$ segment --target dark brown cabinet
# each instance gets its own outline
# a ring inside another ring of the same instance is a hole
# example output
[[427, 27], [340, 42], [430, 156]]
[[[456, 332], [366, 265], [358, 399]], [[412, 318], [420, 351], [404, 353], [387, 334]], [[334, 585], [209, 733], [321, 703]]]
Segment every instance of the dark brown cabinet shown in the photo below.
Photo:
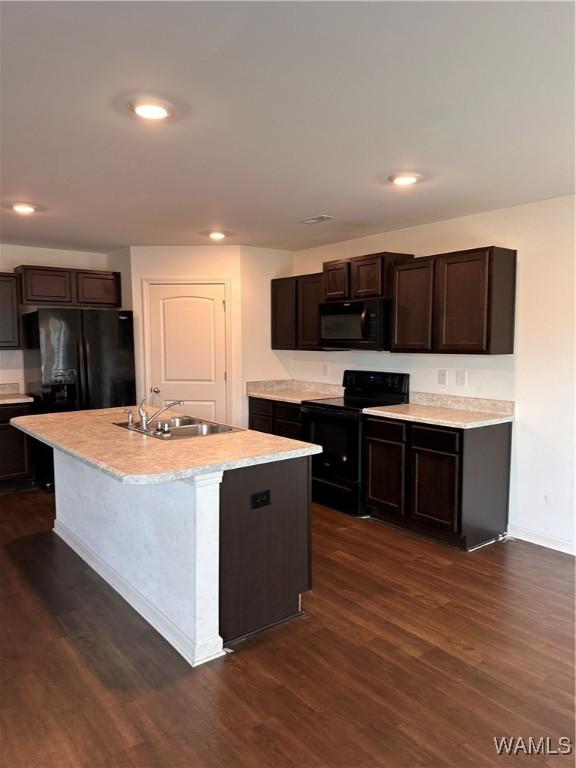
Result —
[[271, 281], [271, 318], [272, 330], [271, 335], [272, 349], [319, 349], [320, 324], [319, 305], [324, 300], [322, 273], [293, 277], [279, 278]]
[[324, 296], [326, 301], [347, 299], [350, 298], [350, 261], [346, 260], [336, 260], [323, 263]]
[[249, 397], [249, 428], [258, 431], [277, 435], [293, 439], [300, 439], [301, 434], [300, 415], [300, 405], [254, 397]]
[[434, 260], [429, 258], [420, 258], [394, 266], [393, 273], [391, 347], [391, 351], [420, 352], [432, 351], [432, 318], [433, 296]]
[[400, 423], [395, 424], [381, 419], [367, 418], [365, 424], [364, 464], [366, 468], [365, 475], [365, 502], [372, 508], [383, 512], [393, 517], [403, 517], [406, 511], [405, 499], [406, 487], [405, 473], [406, 457], [406, 440], [405, 436], [406, 426]]
[[53, 267], [39, 267], [23, 265], [14, 270], [21, 276], [21, 302], [25, 305], [55, 305], [115, 307], [121, 305], [121, 284], [120, 273], [96, 270], [77, 270]]
[[19, 311], [18, 288], [18, 275], [11, 273], [0, 273], [0, 349], [14, 349], [20, 347], [20, 326]]
[[503, 354], [513, 352], [514, 342], [515, 273], [516, 253], [507, 249], [492, 247], [436, 256], [435, 260], [434, 329], [434, 348], [436, 352], [480, 353]]
[[121, 305], [121, 297], [120, 274], [112, 272], [107, 273], [98, 271], [78, 271], [75, 273], [76, 281], [76, 295], [78, 304], [117, 306]]
[[273, 349], [295, 349], [297, 338], [297, 289], [296, 278], [288, 277], [271, 280], [271, 302], [272, 324], [271, 340]]
[[8, 424], [11, 418], [30, 414], [30, 405], [23, 405], [0, 405], [0, 483], [26, 480], [31, 477], [30, 445], [28, 437], [20, 430]]
[[469, 549], [495, 539], [507, 531], [511, 438], [511, 424], [507, 423], [463, 430], [368, 417], [364, 418], [364, 501], [367, 512], [380, 519], [398, 524], [426, 534], [438, 537]]
[[300, 595], [311, 588], [310, 503], [310, 458], [297, 458], [224, 472], [220, 493], [220, 565], [219, 604], [220, 634], [225, 642], [236, 640], [301, 614]]
[[516, 251], [492, 246], [423, 258], [394, 266], [392, 340], [391, 351], [479, 354], [513, 354], [514, 342]]
[[320, 342], [320, 326], [319, 305], [324, 299], [323, 274], [319, 273], [301, 276], [296, 278], [297, 286], [297, 349], [318, 349]]
[[413, 255], [388, 252], [383, 252], [354, 258], [350, 260], [351, 299], [376, 298], [381, 297], [390, 298], [392, 294], [392, 279], [393, 275], [392, 268], [394, 263], [407, 261], [413, 259]]
[[74, 300], [74, 290], [73, 271], [64, 268], [21, 266], [15, 269], [21, 274], [22, 304], [72, 304]]

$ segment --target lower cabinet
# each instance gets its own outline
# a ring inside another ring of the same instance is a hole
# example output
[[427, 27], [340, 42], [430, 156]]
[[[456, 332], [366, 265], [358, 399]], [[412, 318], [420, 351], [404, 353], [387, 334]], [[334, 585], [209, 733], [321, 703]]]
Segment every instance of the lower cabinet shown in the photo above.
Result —
[[305, 457], [228, 471], [224, 473], [220, 494], [220, 634], [226, 643], [301, 614], [300, 595], [311, 588], [310, 505], [310, 459]]
[[494, 539], [507, 531], [510, 463], [511, 424], [501, 424], [464, 430], [381, 419], [368, 416], [364, 421], [364, 503], [367, 512], [377, 518], [449, 540], [469, 549]]
[[300, 416], [300, 405], [270, 400], [262, 398], [249, 397], [249, 428], [258, 431], [277, 435], [293, 439], [300, 439], [301, 435]]
[[26, 480], [31, 478], [30, 444], [27, 435], [9, 424], [11, 418], [30, 414], [30, 405], [0, 405], [0, 484]]

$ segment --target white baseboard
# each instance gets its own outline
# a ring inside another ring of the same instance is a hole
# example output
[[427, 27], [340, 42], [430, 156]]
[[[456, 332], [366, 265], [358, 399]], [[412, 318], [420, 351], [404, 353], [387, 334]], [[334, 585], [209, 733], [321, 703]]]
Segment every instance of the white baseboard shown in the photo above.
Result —
[[161, 611], [136, 589], [119, 573], [104, 561], [72, 531], [64, 524], [56, 519], [53, 531], [64, 541], [108, 583], [180, 653], [193, 667], [224, 655], [223, 644], [220, 636], [198, 644], [182, 631]]
[[576, 543], [568, 539], [559, 538], [543, 535], [536, 531], [513, 524], [509, 526], [509, 532], [510, 537], [523, 540], [532, 543], [572, 555], [576, 555]]

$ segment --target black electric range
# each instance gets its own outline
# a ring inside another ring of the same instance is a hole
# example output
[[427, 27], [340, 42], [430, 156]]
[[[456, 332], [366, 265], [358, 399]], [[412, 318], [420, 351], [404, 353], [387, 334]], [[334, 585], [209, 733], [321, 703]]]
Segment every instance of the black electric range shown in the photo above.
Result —
[[357, 516], [362, 514], [362, 421], [361, 416], [363, 408], [409, 403], [409, 374], [400, 373], [346, 370], [343, 377], [344, 397], [304, 401], [301, 408], [303, 440], [323, 446], [323, 453], [314, 456], [312, 460], [312, 497], [314, 501], [344, 512]]

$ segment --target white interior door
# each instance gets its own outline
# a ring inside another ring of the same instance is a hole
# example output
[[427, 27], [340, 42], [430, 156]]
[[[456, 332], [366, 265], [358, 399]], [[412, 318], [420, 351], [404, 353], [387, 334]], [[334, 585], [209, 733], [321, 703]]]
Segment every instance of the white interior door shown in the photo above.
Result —
[[186, 404], [180, 409], [190, 415], [209, 420], [225, 421], [227, 417], [226, 380], [226, 351], [225, 286], [221, 284], [150, 284], [149, 289], [150, 371], [149, 393], [159, 404], [181, 399]]

